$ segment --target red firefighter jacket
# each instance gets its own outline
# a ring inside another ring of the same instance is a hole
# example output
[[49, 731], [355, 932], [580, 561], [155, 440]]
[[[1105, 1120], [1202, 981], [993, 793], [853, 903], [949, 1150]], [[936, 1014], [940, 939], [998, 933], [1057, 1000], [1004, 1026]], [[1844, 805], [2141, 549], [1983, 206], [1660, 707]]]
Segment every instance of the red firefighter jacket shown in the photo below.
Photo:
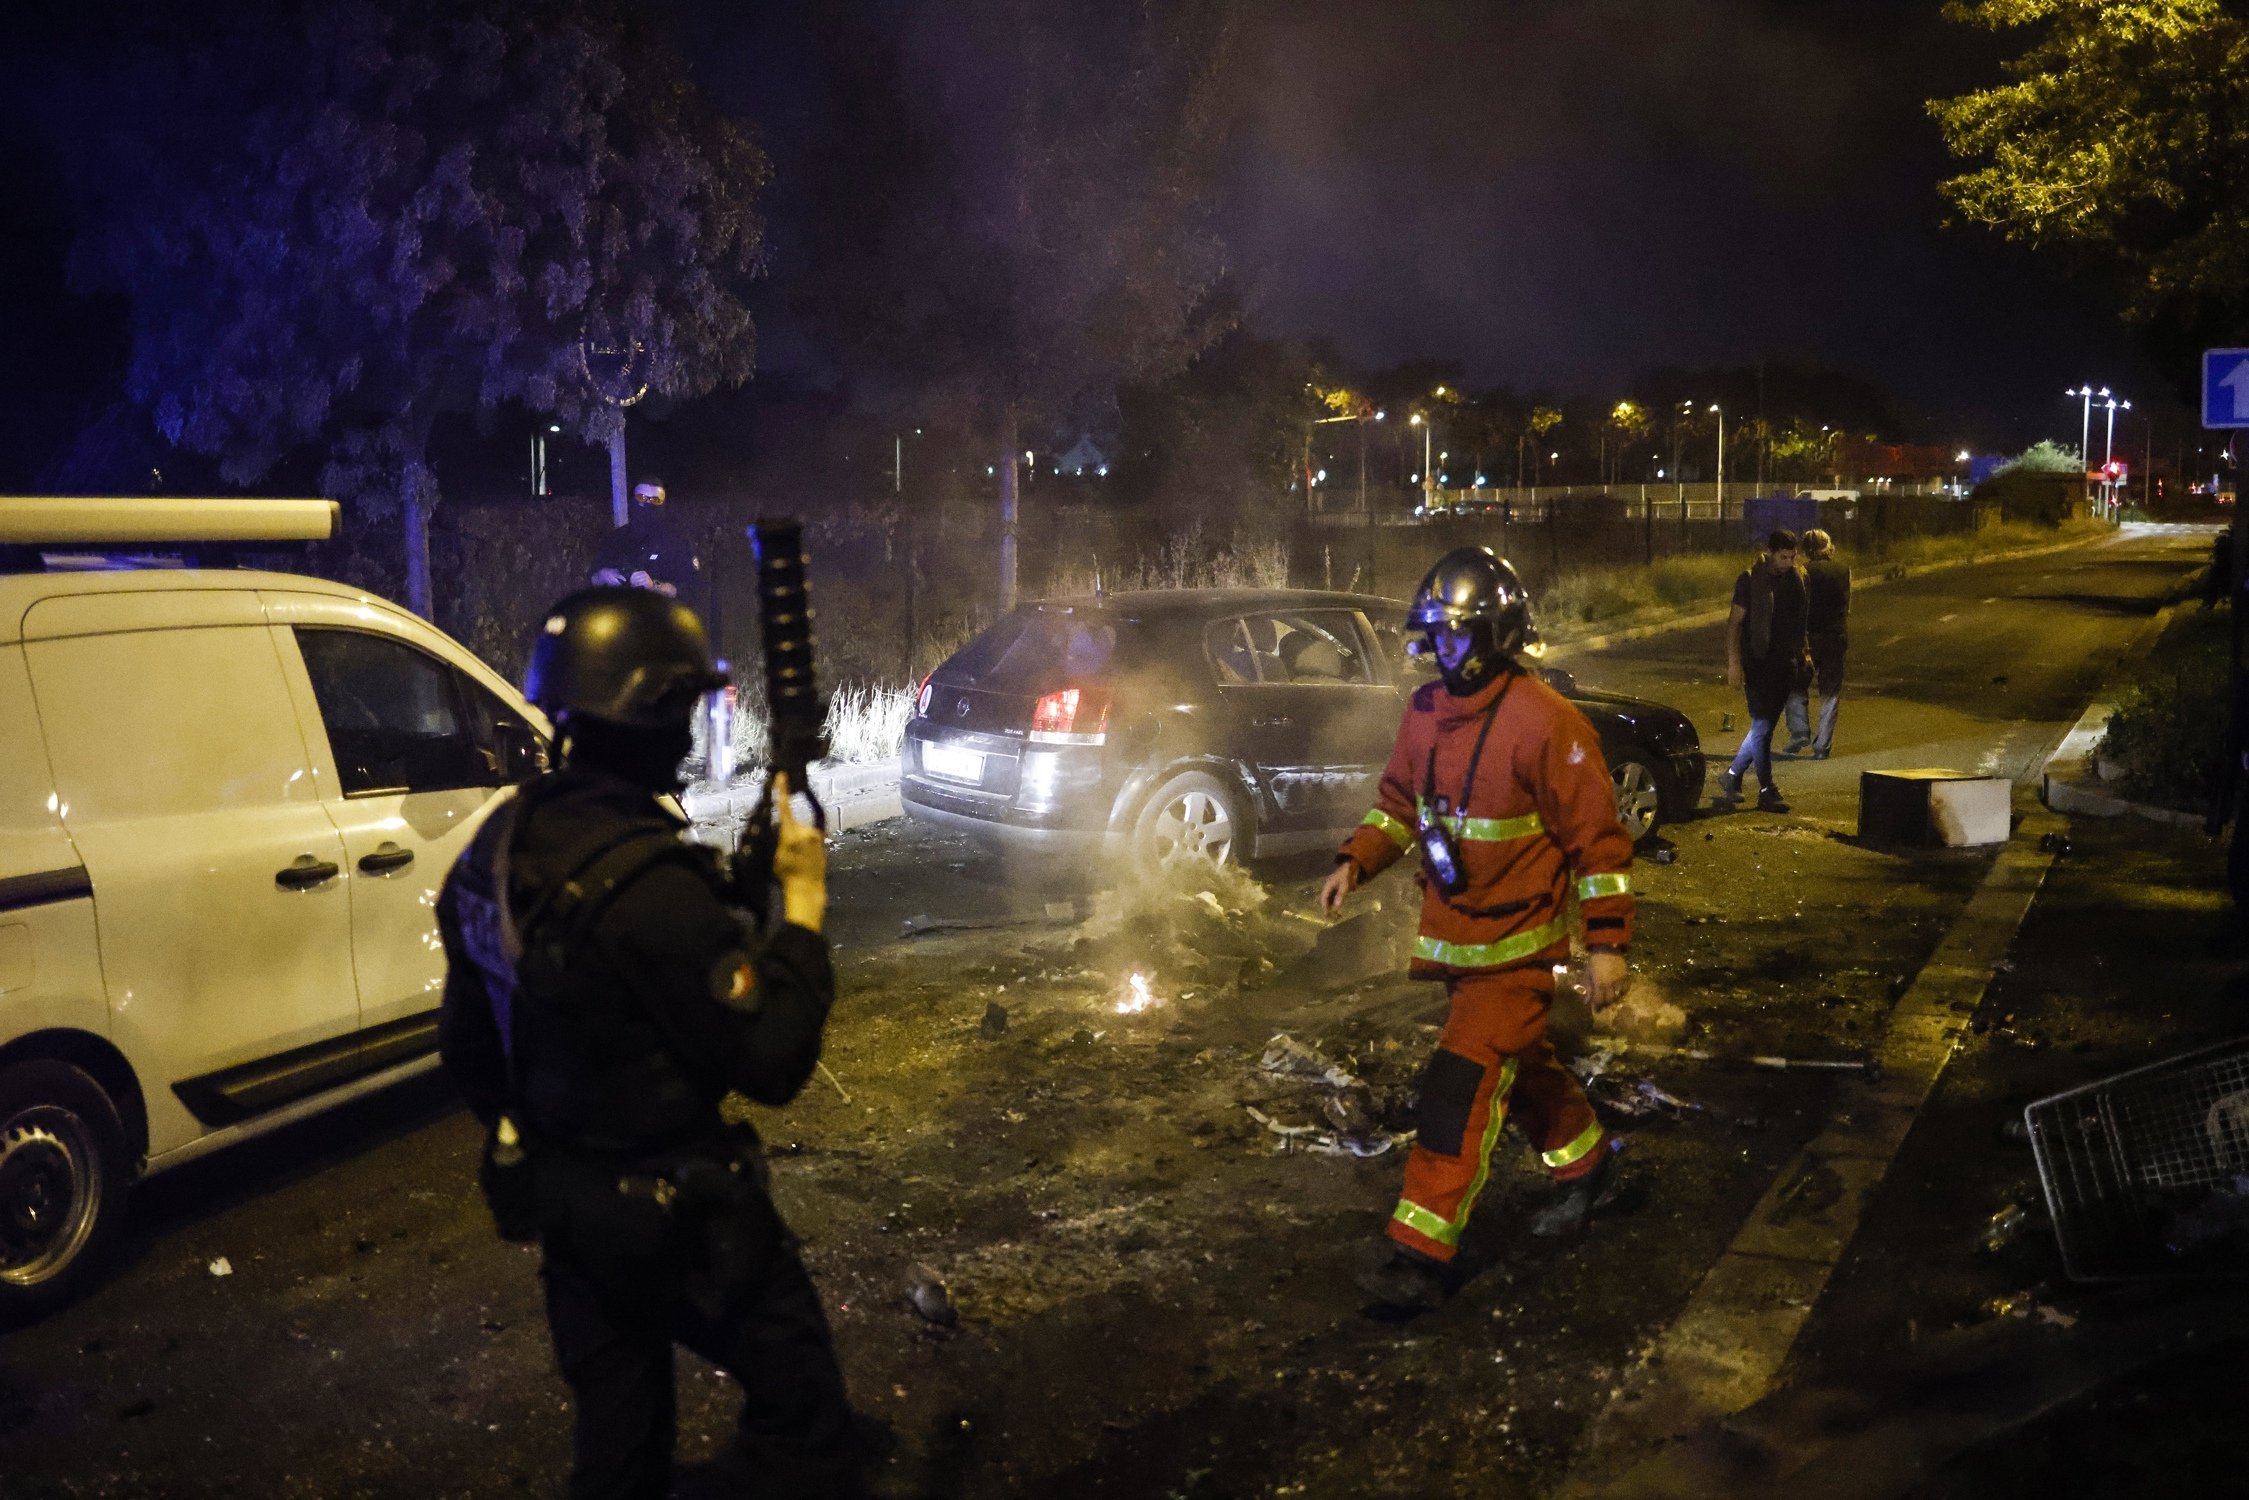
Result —
[[[1595, 731], [1578, 711], [1536, 675], [1509, 673], [1468, 697], [1455, 697], [1434, 681], [1415, 691], [1379, 786], [1377, 803], [1340, 851], [1369, 878], [1416, 848], [1415, 836], [1440, 796], [1452, 806], [1447, 821], [1460, 851], [1468, 886], [1450, 899], [1425, 878], [1423, 911], [1411, 971], [1420, 978], [1496, 969], [1538, 960], [1554, 962], [1566, 949], [1565, 901], [1574, 884], [1588, 945], [1624, 948], [1631, 939], [1634, 908], [1630, 887], [1631, 844], [1616, 815], [1613, 789]], [[1491, 722], [1467, 805], [1461, 805], [1472, 756], [1488, 715]]]

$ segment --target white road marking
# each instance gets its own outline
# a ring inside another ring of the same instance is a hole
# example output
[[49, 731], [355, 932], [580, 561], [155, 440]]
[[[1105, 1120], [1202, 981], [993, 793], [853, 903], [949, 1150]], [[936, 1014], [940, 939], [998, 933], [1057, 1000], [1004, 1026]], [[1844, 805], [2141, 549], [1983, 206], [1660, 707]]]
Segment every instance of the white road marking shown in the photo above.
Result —
[[1904, 635], [1900, 634], [1891, 637], [1879, 643], [1876, 649], [1881, 650], [1897, 644], [1905, 639]]
[[1939, 618], [1938, 623], [1948, 623], [1954, 620], [1958, 617], [1956, 612], [1954, 613], [1947, 613]]

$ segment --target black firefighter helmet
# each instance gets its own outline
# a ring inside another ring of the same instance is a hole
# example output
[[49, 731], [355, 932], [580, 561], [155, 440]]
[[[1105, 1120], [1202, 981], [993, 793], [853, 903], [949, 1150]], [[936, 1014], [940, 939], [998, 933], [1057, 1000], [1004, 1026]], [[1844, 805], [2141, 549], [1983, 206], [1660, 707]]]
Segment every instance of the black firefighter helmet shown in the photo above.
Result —
[[555, 720], [584, 716], [627, 727], [654, 728], [682, 719], [697, 697], [727, 685], [727, 676], [715, 669], [706, 630], [693, 610], [660, 592], [632, 587], [611, 586], [580, 589], [548, 610], [532, 652], [525, 683], [526, 697]]
[[1528, 594], [1512, 566], [1484, 546], [1459, 547], [1442, 556], [1423, 579], [1408, 610], [1407, 622], [1410, 629], [1433, 633], [1443, 625], [1482, 622], [1490, 637], [1479, 644], [1508, 657], [1536, 643], [1539, 638], [1532, 619]]

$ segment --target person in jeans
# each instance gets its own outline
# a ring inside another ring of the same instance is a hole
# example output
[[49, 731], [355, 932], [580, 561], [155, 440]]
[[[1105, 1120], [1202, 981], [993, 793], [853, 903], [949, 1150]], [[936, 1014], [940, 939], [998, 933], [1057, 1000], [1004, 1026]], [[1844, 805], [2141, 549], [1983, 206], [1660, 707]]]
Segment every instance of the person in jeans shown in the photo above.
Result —
[[1800, 682], [1787, 700], [1785, 716], [1792, 738], [1783, 753], [1797, 755], [1809, 748], [1812, 758], [1825, 760], [1831, 752], [1844, 674], [1851, 581], [1850, 568], [1834, 555], [1832, 540], [1824, 530], [1810, 528], [1801, 535], [1808, 606], [1807, 623], [1813, 679], [1822, 702], [1816, 738], [1810, 724], [1807, 687]]
[[1807, 629], [1808, 603], [1803, 579], [1797, 571], [1798, 539], [1793, 532], [1778, 528], [1769, 534], [1765, 554], [1737, 578], [1727, 627], [1728, 683], [1745, 688], [1750, 726], [1730, 766], [1720, 776], [1715, 801], [1728, 806], [1741, 800], [1744, 773], [1754, 764], [1760, 783], [1759, 810], [1784, 814], [1789, 808], [1773, 778], [1771, 736], [1809, 653]]

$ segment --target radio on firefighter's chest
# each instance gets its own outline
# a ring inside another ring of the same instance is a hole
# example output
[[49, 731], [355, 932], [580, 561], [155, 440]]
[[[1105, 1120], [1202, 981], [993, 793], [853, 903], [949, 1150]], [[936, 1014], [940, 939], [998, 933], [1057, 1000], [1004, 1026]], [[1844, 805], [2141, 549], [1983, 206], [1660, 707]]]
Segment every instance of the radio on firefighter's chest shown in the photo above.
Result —
[[1445, 897], [1457, 896], [1466, 888], [1468, 881], [1457, 839], [1451, 829], [1452, 806], [1449, 798], [1439, 795], [1428, 804], [1428, 815], [1423, 818], [1418, 836], [1424, 871]]

